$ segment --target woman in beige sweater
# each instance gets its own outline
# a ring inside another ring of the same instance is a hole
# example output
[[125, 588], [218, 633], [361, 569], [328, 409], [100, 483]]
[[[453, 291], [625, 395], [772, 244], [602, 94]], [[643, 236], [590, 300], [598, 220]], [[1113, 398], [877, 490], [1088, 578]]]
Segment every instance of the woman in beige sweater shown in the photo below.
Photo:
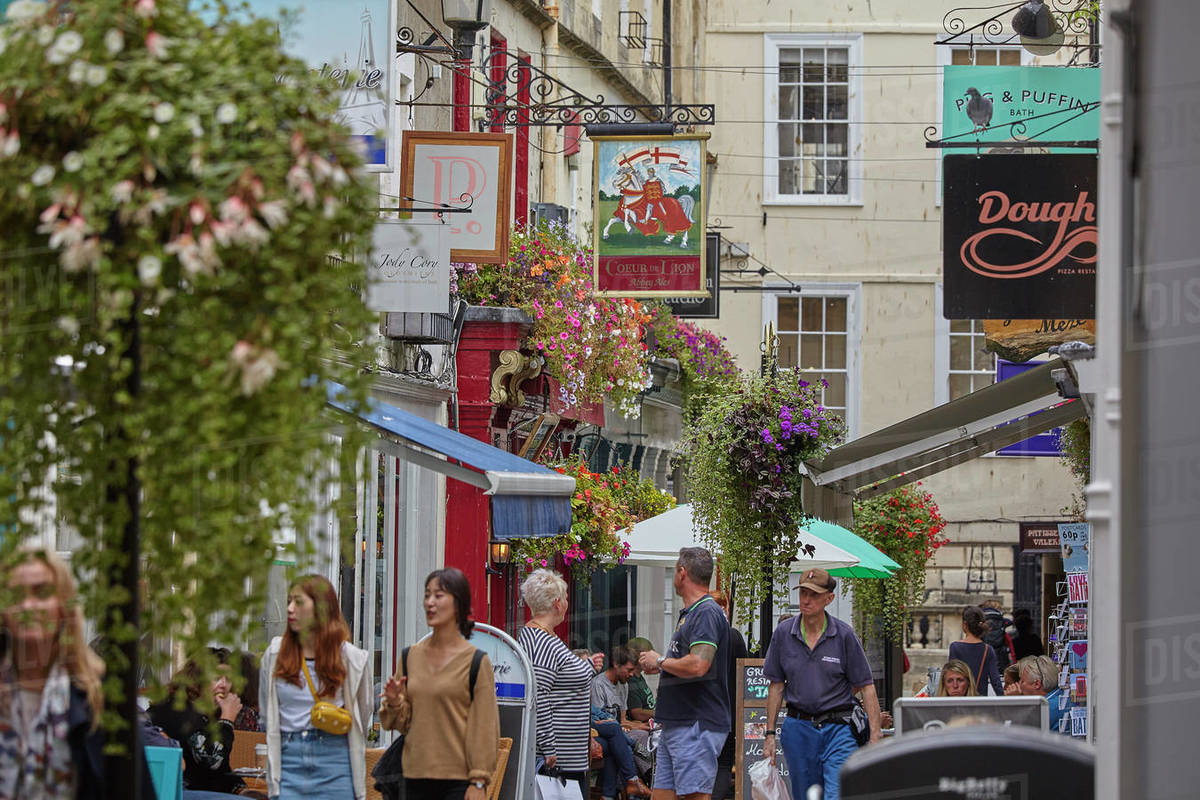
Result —
[[485, 800], [488, 783], [496, 764], [499, 733], [499, 724], [492, 664], [483, 654], [474, 687], [470, 685], [470, 671], [475, 649], [467, 640], [472, 630], [469, 584], [464, 574], [454, 567], [435, 571], [426, 578], [424, 609], [433, 634], [408, 649], [406, 675], [404, 664], [385, 686], [380, 713], [382, 727], [406, 733], [402, 759], [408, 800]]

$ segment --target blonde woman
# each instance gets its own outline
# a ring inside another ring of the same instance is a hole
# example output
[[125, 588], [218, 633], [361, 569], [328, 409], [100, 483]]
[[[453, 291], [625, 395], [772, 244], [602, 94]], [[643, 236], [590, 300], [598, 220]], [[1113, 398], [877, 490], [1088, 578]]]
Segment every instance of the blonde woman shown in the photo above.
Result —
[[[102, 800], [111, 796], [104, 779], [104, 736], [98, 725], [103, 705], [101, 686], [104, 665], [84, 642], [82, 613], [77, 601], [76, 585], [66, 564], [49, 551], [18, 551], [4, 567], [6, 595], [0, 631], [0, 756], [0, 798], [68, 798]], [[148, 773], [141, 775], [144, 797], [151, 791]]]
[[540, 569], [531, 572], [521, 585], [522, 599], [530, 611], [531, 619], [517, 634], [517, 641], [530, 659], [536, 678], [536, 754], [547, 769], [555, 769], [566, 779], [579, 781], [583, 796], [588, 797], [587, 778], [590, 761], [591, 697], [591, 682], [604, 661], [598, 653], [587, 660], [575, 657], [554, 631], [565, 619], [567, 608], [567, 585], [561, 576], [551, 570]]
[[946, 663], [941, 670], [941, 676], [938, 691], [936, 697], [965, 697], [978, 695], [977, 687], [969, 666], [963, 661], [955, 659]]

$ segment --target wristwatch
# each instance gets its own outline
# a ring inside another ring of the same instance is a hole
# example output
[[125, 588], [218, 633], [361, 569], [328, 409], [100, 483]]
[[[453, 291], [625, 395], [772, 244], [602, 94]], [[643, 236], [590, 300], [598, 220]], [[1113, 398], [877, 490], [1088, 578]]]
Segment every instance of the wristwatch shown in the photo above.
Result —
[[776, 731], [767, 731], [764, 733], [764, 737], [767, 736], [774, 736], [776, 735]]
[[660, 655], [656, 660], [656, 667], [661, 671], [663, 663], [667, 657], [666, 655]]
[[481, 780], [475, 780], [471, 782], [474, 787], [482, 791], [486, 791], [486, 783]]

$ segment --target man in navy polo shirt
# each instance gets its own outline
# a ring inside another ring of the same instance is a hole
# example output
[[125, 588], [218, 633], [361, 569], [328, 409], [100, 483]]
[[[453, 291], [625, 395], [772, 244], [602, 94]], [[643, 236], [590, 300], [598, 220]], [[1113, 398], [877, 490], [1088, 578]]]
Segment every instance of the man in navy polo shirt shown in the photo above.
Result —
[[704, 547], [681, 548], [674, 575], [674, 587], [685, 605], [667, 651], [663, 656], [652, 650], [640, 654], [639, 664], [646, 673], [661, 673], [654, 719], [663, 727], [656, 757], [652, 800], [710, 800], [717, 772], [717, 762], [731, 722], [726, 661], [730, 632], [729, 621], [708, 591], [714, 567], [711, 554]]
[[[881, 714], [872, 674], [862, 647], [851, 626], [827, 613], [826, 608], [833, 599], [836, 582], [825, 569], [809, 569], [801, 578], [799, 588], [799, 615], [781, 623], [772, 636], [763, 671], [769, 682], [767, 718], [774, 721], [785, 699], [788, 713], [782, 731], [782, 745], [790, 773], [793, 798], [804, 798], [810, 785], [821, 785], [825, 800], [838, 800], [840, 793], [839, 771], [843, 763], [858, 748], [853, 735], [845, 720], [853, 709], [853, 694], [860, 693], [870, 723], [870, 742], [881, 740]], [[767, 732], [764, 754], [774, 765], [776, 752], [775, 732]]]

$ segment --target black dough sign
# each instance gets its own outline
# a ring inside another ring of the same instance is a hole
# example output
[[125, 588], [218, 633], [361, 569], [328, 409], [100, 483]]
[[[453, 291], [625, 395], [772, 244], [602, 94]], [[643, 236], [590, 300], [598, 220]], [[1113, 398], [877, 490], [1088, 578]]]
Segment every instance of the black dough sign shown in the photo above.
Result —
[[[735, 719], [735, 800], [750, 800], [752, 796], [749, 777], [749, 767], [762, 759], [767, 728], [767, 698], [769, 683], [763, 673], [764, 659], [746, 659], [737, 660], [738, 689]], [[777, 742], [776, 764], [785, 780], [789, 774], [781, 748]], [[786, 708], [781, 708], [776, 721], [776, 729], [781, 728], [786, 717]]]
[[948, 319], [1030, 319], [1035, 318], [1094, 319], [1097, 257], [1097, 155], [1038, 154], [1034, 155], [951, 155], [944, 158], [943, 248], [944, 252], [944, 316]]

